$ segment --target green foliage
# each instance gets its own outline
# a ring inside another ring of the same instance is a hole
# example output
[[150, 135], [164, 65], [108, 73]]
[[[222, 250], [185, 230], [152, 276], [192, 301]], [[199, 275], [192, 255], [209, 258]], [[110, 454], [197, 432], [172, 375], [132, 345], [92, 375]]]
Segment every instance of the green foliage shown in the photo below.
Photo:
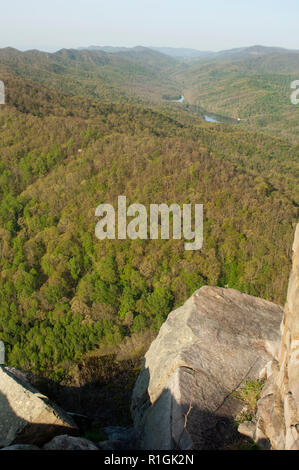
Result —
[[236, 392], [237, 396], [243, 401], [248, 404], [251, 408], [255, 408], [261, 391], [264, 385], [263, 381], [252, 380], [248, 380], [242, 385], [241, 389]]
[[[293, 228], [298, 216], [298, 145], [230, 125], [212, 126], [206, 124], [190, 109], [175, 105], [150, 107], [136, 97], [131, 99], [128, 82], [116, 90], [113, 86], [133, 75], [132, 59], [122, 64], [125, 74], [110, 62], [106, 64], [102, 55], [94, 55], [89, 65], [80, 63], [76, 72], [67, 51], [64, 58], [41, 56], [35, 67], [29, 66], [18, 52], [14, 66], [8, 53], [0, 52], [0, 62], [6, 64], [7, 92], [7, 106], [1, 107], [0, 124], [0, 339], [6, 343], [9, 365], [42, 372], [59, 379], [88, 352], [107, 347], [113, 350], [126, 338], [148, 330], [158, 330], [170, 311], [180, 305], [196, 290], [206, 284], [232, 287], [283, 304], [290, 265], [289, 249], [293, 236]], [[204, 203], [204, 247], [198, 252], [184, 251], [184, 240], [97, 240], [94, 234], [95, 223], [94, 210], [100, 202], [115, 203], [119, 194], [126, 194], [129, 202], [154, 203]], [[156, 64], [154, 71], [137, 55], [138, 86], [143, 89], [145, 77], [152, 87], [145, 92], [146, 96], [162, 96], [162, 88], [156, 88], [166, 64], [157, 64], [157, 57], [147, 58]], [[270, 77], [251, 77], [250, 87], [261, 87], [267, 95], [273, 87]], [[211, 72], [211, 79], [230, 79], [232, 73], [220, 68]], [[254, 108], [277, 110], [271, 101], [261, 98]], [[176, 95], [178, 91], [173, 82], [165, 94]], [[111, 73], [114, 79], [110, 88], [106, 84]], [[99, 70], [107, 72], [104, 85]], [[61, 70], [60, 60], [65, 61], [65, 72]], [[85, 54], [78, 53], [78, 60], [84, 60]], [[280, 77], [273, 77], [278, 87]], [[65, 94], [72, 89], [73, 97]]]
[[140, 332], [146, 329], [148, 325], [147, 324], [147, 320], [145, 316], [140, 314], [139, 314], [134, 318], [133, 323], [131, 330], [133, 332]]
[[[18, 367], [22, 369], [30, 369], [34, 371], [51, 371], [54, 364], [58, 365], [68, 361], [75, 361], [80, 359], [84, 353], [93, 348], [99, 344], [103, 335], [103, 329], [100, 324], [86, 324], [82, 323], [82, 317], [78, 314], [72, 314], [65, 305], [62, 305], [60, 313], [49, 312], [47, 318], [37, 323], [33, 324], [34, 316], [34, 312], [31, 312], [30, 328], [26, 331], [20, 332], [20, 340], [14, 344], [10, 351], [9, 360]], [[12, 334], [16, 326], [12, 321], [5, 330]], [[54, 372], [59, 374], [59, 368], [56, 367]]]
[[170, 312], [173, 302], [173, 295], [169, 289], [164, 288], [160, 287], [156, 287], [152, 293], [147, 297], [146, 304], [146, 308], [149, 313], [149, 315], [153, 316], [159, 314], [165, 317]]

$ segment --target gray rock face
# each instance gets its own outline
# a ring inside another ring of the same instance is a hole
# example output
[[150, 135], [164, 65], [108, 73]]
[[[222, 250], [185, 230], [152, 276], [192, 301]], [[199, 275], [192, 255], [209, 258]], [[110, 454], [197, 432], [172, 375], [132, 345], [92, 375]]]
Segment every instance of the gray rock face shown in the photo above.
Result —
[[128, 450], [129, 448], [125, 441], [121, 440], [108, 440], [104, 441], [101, 441], [97, 443], [97, 446], [99, 450], [118, 450], [116, 451], [123, 450]]
[[135, 430], [133, 427], [124, 426], [110, 426], [103, 428], [103, 429], [109, 440], [100, 442], [96, 445], [101, 449], [112, 450], [121, 450], [136, 449], [137, 445], [137, 438]]
[[145, 357], [143, 367], [134, 388], [131, 407], [135, 428], [140, 437], [140, 446], [144, 449], [208, 449], [219, 448], [233, 437], [232, 419], [241, 409], [241, 403], [232, 397], [232, 393], [246, 380], [258, 377], [260, 371], [270, 359], [277, 358], [279, 343], [279, 328], [283, 311], [280, 307], [270, 302], [229, 289], [213, 287], [203, 287], [196, 292], [183, 306], [171, 313], [161, 328], [158, 336], [153, 342]]
[[2, 451], [3, 451], [10, 450], [8, 451], [25, 450], [41, 450], [36, 446], [28, 444], [17, 444], [15, 445], [10, 446], [0, 449]]
[[267, 366], [265, 372], [268, 379], [264, 388], [260, 399], [258, 403], [257, 424], [257, 434], [261, 433], [267, 436], [271, 443], [273, 449], [288, 450], [299, 450], [299, 225], [298, 223], [293, 246], [293, 266], [289, 281], [287, 297], [287, 302], [285, 306], [283, 320], [281, 326], [281, 341], [278, 359]]
[[13, 371], [11, 372], [3, 367], [0, 367], [0, 447], [4, 447], [14, 444], [31, 444], [39, 446], [48, 441], [55, 436], [62, 433], [77, 434], [77, 427], [71, 418], [63, 411], [51, 402], [48, 398], [41, 394], [26, 381], [22, 375], [18, 374]]
[[255, 440], [255, 433], [256, 427], [254, 422], [250, 421], [245, 421], [238, 426], [238, 432], [243, 435], [251, 439], [251, 440]]
[[49, 443], [48, 443], [43, 446], [43, 450], [99, 450], [97, 446], [92, 442], [84, 438], [79, 437], [75, 437], [67, 435], [55, 436]]

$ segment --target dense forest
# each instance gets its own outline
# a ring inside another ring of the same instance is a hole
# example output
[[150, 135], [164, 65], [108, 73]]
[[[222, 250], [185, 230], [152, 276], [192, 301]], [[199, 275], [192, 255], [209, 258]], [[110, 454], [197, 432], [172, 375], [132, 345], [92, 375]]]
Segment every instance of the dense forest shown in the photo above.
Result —
[[291, 91], [290, 86], [293, 80], [297, 80], [299, 75], [299, 52], [275, 48], [268, 48], [257, 46], [246, 49], [230, 51], [189, 63], [174, 74], [175, 79], [183, 84], [185, 99], [195, 109], [199, 107], [229, 118], [240, 119], [239, 125], [243, 128], [257, 130], [275, 136], [286, 138], [298, 143], [298, 132], [299, 112], [298, 108], [292, 104], [290, 99]]
[[[62, 51], [56, 55], [34, 52], [24, 54], [8, 49], [0, 51], [0, 78], [6, 84], [6, 104], [0, 107], [0, 230], [1, 234], [0, 287], [0, 339], [6, 343], [8, 364], [64, 381], [73, 367], [90, 354], [99, 355], [129, 351], [131, 343], [137, 352], [158, 330], [170, 311], [181, 304], [197, 289], [207, 284], [233, 288], [283, 304], [285, 299], [294, 226], [298, 218], [298, 167], [299, 145], [294, 141], [263, 134], [250, 126], [206, 123], [189, 106], [164, 103], [165, 82], [158, 87], [159, 77], [172, 67], [183, 68], [188, 66], [154, 52], [120, 53], [112, 56], [101, 52], [82, 52]], [[204, 245], [201, 251], [184, 251], [184, 240], [98, 240], [95, 236], [95, 208], [101, 203], [112, 203], [116, 208], [118, 195], [127, 195], [128, 204], [138, 201], [146, 206], [152, 203], [204, 204]], [[133, 94], [130, 90], [130, 75], [123, 75], [119, 62], [127, 71], [130, 66], [136, 79], [136, 67], [142, 75]], [[276, 118], [265, 99], [264, 106], [269, 120]], [[179, 91], [174, 84], [166, 93], [175, 96]], [[121, 76], [124, 89], [116, 87]], [[283, 121], [278, 135], [285, 134]], [[96, 61], [105, 61], [104, 70]], [[254, 86], [263, 88], [263, 83], [257, 81]], [[99, 82], [91, 92], [90, 84]]]
[[247, 48], [235, 49], [215, 54], [203, 53], [201, 57], [193, 60], [182, 60], [163, 53], [143, 47], [129, 48], [112, 48], [113, 53], [107, 53], [104, 48], [93, 48], [85, 50], [64, 49], [52, 54], [35, 50], [23, 52], [10, 48], [0, 49], [0, 58], [1, 74], [8, 73], [40, 84], [68, 95], [103, 100], [116, 103], [123, 102], [159, 108], [168, 100], [185, 95], [184, 105], [179, 104], [181, 109], [196, 116], [203, 116], [205, 112], [211, 112], [232, 120], [240, 119], [238, 126], [244, 129], [250, 129], [291, 140], [296, 143], [299, 118], [298, 108], [292, 104], [290, 98], [292, 81], [297, 80], [299, 75], [299, 52], [284, 49], [255, 46]]

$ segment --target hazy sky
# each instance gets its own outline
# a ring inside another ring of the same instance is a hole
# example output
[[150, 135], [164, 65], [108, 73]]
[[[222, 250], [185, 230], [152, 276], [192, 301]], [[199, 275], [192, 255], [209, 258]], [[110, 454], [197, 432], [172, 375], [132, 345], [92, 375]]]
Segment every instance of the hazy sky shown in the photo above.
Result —
[[188, 47], [203, 50], [217, 50], [259, 44], [299, 49], [299, 0], [106, 0], [9, 0], [1, 7], [0, 47], [11, 46], [22, 50], [34, 48], [51, 51], [65, 47], [67, 48], [92, 45], [109, 45], [132, 46], [138, 45], [155, 46]]

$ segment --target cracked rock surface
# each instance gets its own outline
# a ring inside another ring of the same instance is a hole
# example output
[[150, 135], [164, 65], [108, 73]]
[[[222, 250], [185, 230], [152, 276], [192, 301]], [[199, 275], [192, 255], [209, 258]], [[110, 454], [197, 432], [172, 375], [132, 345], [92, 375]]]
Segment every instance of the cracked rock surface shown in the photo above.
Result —
[[273, 449], [282, 450], [299, 450], [299, 223], [297, 226], [293, 247], [293, 261], [291, 274], [289, 280], [287, 299], [284, 311], [283, 320], [281, 324], [281, 339], [279, 351], [278, 360], [271, 363], [266, 369], [267, 381], [258, 404], [257, 423], [256, 435], [262, 434], [267, 437], [270, 442]]
[[52, 402], [45, 396], [39, 393], [26, 379], [24, 374], [16, 370], [10, 370], [4, 367], [0, 366], [0, 448], [16, 444], [29, 444], [38, 446], [43, 444], [59, 434], [78, 434], [78, 428], [71, 418], [60, 408]]
[[283, 312], [281, 307], [262, 299], [244, 294], [232, 289], [205, 286], [200, 289], [181, 307], [171, 313], [161, 328], [157, 337], [153, 342], [145, 357], [142, 369], [134, 388], [131, 406], [135, 428], [140, 440], [140, 447], [145, 449], [217, 449], [230, 442], [236, 430], [232, 423], [233, 418], [242, 408], [241, 403], [233, 397], [232, 393], [246, 380], [258, 378], [260, 371], [269, 361], [277, 358], [280, 337], [279, 328]]

